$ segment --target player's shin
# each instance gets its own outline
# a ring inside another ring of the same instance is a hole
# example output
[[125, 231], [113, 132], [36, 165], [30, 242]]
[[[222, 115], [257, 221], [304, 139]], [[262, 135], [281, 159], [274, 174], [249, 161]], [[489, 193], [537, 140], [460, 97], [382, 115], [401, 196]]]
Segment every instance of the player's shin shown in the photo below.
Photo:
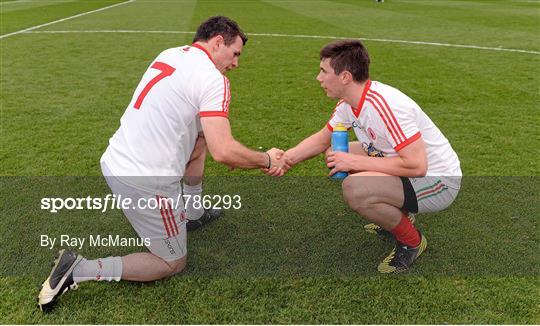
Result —
[[120, 281], [122, 274], [122, 261], [121, 257], [109, 257], [105, 258], [101, 258], [93, 260], [82, 259], [73, 270], [73, 280], [77, 283], [88, 281]]
[[[200, 205], [201, 201], [200, 197], [202, 194], [202, 182], [198, 184], [194, 185], [189, 185], [184, 182], [183, 185], [183, 190], [184, 200], [186, 203], [186, 212], [188, 220], [195, 220], [200, 219], [204, 212], [204, 208]], [[196, 196], [198, 196], [198, 200], [195, 200]], [[200, 204], [197, 207], [196, 203]]]
[[412, 247], [416, 247], [420, 244], [421, 238], [419, 233], [412, 223], [407, 214], [404, 213], [401, 218], [400, 222], [395, 228], [389, 231], [393, 234], [397, 241], [408, 246]]

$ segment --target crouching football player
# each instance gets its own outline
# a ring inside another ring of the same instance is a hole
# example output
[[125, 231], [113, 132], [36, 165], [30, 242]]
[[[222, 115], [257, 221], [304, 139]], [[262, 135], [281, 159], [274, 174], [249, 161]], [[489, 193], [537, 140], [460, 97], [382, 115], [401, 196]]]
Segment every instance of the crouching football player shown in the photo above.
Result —
[[[378, 233], [390, 232], [396, 240], [394, 250], [377, 266], [380, 273], [391, 273], [407, 270], [427, 247], [426, 238], [415, 227], [412, 220], [408, 218], [409, 213], [424, 213], [440, 211], [448, 207], [455, 199], [459, 191], [462, 175], [458, 158], [448, 141], [438, 128], [413, 100], [395, 88], [369, 79], [369, 67], [370, 61], [366, 48], [359, 40], [342, 40], [325, 46], [320, 53], [320, 72], [316, 78], [329, 97], [340, 100], [326, 126], [284, 153], [292, 166], [326, 151], [326, 161], [332, 175], [341, 170], [350, 174], [342, 183], [343, 196], [349, 207], [372, 223], [365, 226], [367, 232]], [[333, 129], [338, 123], [353, 129], [358, 141], [350, 143], [350, 153], [332, 152], [329, 148]], [[276, 172], [269, 169], [268, 174]]]

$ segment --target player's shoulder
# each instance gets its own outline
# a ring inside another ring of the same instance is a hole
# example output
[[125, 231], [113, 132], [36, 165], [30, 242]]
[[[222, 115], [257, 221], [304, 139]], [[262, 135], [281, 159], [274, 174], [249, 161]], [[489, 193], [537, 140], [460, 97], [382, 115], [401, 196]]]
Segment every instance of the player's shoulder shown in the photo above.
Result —
[[334, 111], [339, 110], [350, 109], [350, 105], [343, 100], [339, 100], [336, 104], [334, 108]]
[[186, 60], [180, 55], [180, 49], [182, 48], [176, 47], [174, 48], [169, 48], [162, 51], [158, 54], [154, 60], [156, 62], [160, 62], [166, 64], [175, 68], [176, 69], [177, 69], [186, 65], [182, 63]]
[[230, 84], [228, 78], [219, 71], [214, 65], [210, 66], [206, 65], [201, 65], [192, 75], [192, 82], [198, 86], [199, 92], [205, 93], [206, 92], [211, 92], [218, 91], [222, 93], [229, 92]]
[[158, 56], [158, 58], [177, 58], [181, 52], [183, 47], [172, 47], [174, 48], [169, 48], [162, 51]]
[[220, 72], [217, 68], [213, 67], [206, 67], [206, 68], [200, 75], [201, 80], [202, 80], [207, 84], [214, 86], [214, 87], [219, 86], [228, 87], [229, 83], [229, 81], [227, 77]]
[[366, 94], [366, 98], [370, 100], [369, 102], [377, 105], [393, 107], [410, 106], [417, 106], [417, 104], [407, 95], [397, 88], [381, 82], [377, 81], [372, 81], [369, 89]]
[[182, 45], [184, 46], [175, 47], [167, 49], [161, 52], [158, 57], [165, 58], [169, 60], [178, 62], [178, 63], [183, 65], [185, 70], [196, 70], [202, 73], [220, 73], [215, 66], [212, 61], [208, 58], [207, 54], [200, 50], [192, 46], [188, 45]]
[[367, 92], [367, 95], [372, 96], [387, 97], [391, 97], [396, 95], [402, 93], [400, 90], [394, 87], [379, 81], [372, 81], [369, 88]]
[[214, 79], [223, 79], [224, 76], [222, 74], [217, 68], [213, 60], [211, 59], [209, 54], [202, 48], [191, 45], [192, 46], [186, 46], [181, 48], [182, 51], [186, 53], [188, 58], [189, 56], [191, 67], [199, 71], [201, 75], [205, 75], [206, 79], [210, 77]]
[[182, 73], [180, 75], [187, 78], [202, 91], [208, 91], [208, 88], [229, 88], [229, 79], [219, 71], [207, 53], [201, 49], [191, 45], [184, 45], [182, 46], [167, 49], [161, 52], [155, 61], [162, 61], [173, 66]]

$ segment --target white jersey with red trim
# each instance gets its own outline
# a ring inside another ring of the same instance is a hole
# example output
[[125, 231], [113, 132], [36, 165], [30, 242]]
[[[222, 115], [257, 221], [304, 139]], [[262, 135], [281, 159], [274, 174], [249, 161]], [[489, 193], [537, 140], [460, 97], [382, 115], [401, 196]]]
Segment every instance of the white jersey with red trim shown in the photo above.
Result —
[[[109, 141], [109, 145], [101, 159], [115, 176], [168, 176], [167, 182], [178, 182], [184, 174], [186, 165], [190, 157], [201, 128], [200, 117], [213, 116], [228, 117], [230, 97], [229, 81], [216, 67], [207, 51], [196, 43], [192, 45], [168, 49], [159, 54], [144, 74], [133, 95], [132, 99], [121, 118], [119, 128]], [[155, 185], [149, 188], [161, 188], [165, 185]]]
[[428, 163], [427, 175], [434, 176], [462, 176], [458, 157], [447, 139], [432, 121], [414, 101], [397, 89], [379, 82], [368, 80], [358, 106], [355, 108], [342, 101], [338, 103], [331, 118], [327, 124], [328, 129], [332, 131], [338, 122], [350, 128], [352, 127], [358, 139], [362, 144], [369, 156], [396, 156], [400, 150], [421, 137], [425, 141]]

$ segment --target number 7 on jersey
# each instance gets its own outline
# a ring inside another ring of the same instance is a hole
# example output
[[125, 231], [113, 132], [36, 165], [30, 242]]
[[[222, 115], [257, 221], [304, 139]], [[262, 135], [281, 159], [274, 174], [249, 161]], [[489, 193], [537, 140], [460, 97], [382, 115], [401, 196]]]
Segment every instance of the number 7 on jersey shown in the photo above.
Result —
[[166, 77], [171, 76], [175, 69], [169, 65], [162, 62], [156, 62], [150, 67], [161, 71], [162, 72], [155, 77], [147, 84], [139, 95], [133, 107], [138, 110], [140, 107], [144, 99], [150, 90], [155, 84], [161, 80]]

